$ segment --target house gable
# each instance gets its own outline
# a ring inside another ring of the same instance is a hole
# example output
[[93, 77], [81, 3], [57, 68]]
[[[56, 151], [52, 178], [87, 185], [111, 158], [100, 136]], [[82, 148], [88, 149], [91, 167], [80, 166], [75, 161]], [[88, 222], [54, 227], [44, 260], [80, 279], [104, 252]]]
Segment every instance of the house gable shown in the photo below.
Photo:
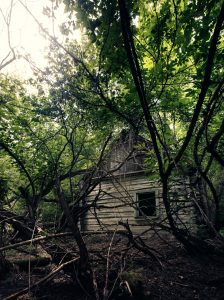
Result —
[[[147, 150], [146, 146], [150, 144], [140, 137], [134, 138], [130, 134], [119, 139], [117, 143], [113, 145], [108, 159], [106, 164], [106, 170], [109, 171], [120, 165], [122, 166], [112, 174], [111, 173], [99, 183], [86, 199], [87, 203], [92, 206], [85, 216], [82, 220], [82, 230], [87, 231], [93, 231], [123, 229], [119, 222], [128, 222], [133, 232], [138, 234], [145, 231], [149, 230], [150, 226], [159, 229], [159, 224], [168, 225], [165, 210], [162, 199], [162, 188], [158, 181], [150, 179], [150, 175], [144, 171], [144, 159]], [[185, 181], [175, 183], [170, 194], [178, 196], [178, 205], [175, 197], [171, 197], [172, 202], [171, 206], [176, 216], [176, 220], [185, 226], [192, 226], [193, 212], [193, 206], [188, 199], [189, 190]], [[188, 207], [187, 211], [184, 207]], [[125, 161], [122, 165], [122, 160]]]

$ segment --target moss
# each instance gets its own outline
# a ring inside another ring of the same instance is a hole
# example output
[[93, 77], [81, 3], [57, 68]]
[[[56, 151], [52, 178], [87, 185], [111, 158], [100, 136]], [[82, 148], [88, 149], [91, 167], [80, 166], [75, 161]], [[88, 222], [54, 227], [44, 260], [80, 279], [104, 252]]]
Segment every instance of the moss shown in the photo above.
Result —
[[140, 272], [130, 271], [126, 271], [124, 272], [120, 275], [120, 279], [123, 281], [127, 281], [131, 286], [135, 286], [139, 281], [140, 274], [138, 273]]

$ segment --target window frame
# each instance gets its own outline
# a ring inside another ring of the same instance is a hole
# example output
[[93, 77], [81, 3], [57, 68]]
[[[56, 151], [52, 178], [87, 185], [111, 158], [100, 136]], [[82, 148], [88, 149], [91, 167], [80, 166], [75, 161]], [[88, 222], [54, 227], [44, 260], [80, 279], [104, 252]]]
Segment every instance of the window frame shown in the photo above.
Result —
[[[151, 189], [144, 189], [136, 191], [135, 192], [134, 199], [136, 207], [135, 210], [135, 218], [139, 219], [143, 219], [147, 218], [154, 219], [158, 218], [159, 214], [159, 204], [158, 193], [158, 189], [153, 188]], [[138, 195], [140, 194], [151, 193], [154, 192], [155, 194], [155, 215], [151, 216], [144, 215], [140, 215], [139, 206], [139, 200]]]

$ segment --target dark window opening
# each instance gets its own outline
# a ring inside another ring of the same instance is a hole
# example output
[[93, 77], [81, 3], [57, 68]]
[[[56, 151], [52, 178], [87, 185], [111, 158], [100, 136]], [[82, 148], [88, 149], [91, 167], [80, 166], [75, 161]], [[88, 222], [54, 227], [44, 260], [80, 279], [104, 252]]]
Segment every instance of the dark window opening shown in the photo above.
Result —
[[138, 216], [156, 216], [156, 203], [155, 192], [147, 192], [143, 193], [138, 193], [137, 196], [139, 211]]

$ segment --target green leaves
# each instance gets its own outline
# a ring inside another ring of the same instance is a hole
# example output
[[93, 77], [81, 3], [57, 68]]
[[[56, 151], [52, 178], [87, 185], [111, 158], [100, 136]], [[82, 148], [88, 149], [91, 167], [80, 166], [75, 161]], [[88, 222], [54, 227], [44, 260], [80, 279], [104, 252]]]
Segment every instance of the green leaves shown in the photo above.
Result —
[[[0, 140], [4, 141], [24, 164], [33, 181], [38, 194], [53, 182], [58, 172], [64, 174], [79, 169], [93, 166], [99, 157], [106, 138], [110, 132], [118, 133], [123, 128], [131, 127], [150, 140], [133, 76], [129, 63], [121, 28], [118, 2], [114, 0], [99, 1], [85, 0], [72, 1], [64, 0], [66, 11], [70, 13], [68, 19], [64, 21], [61, 30], [68, 37], [65, 44], [52, 43], [48, 56], [50, 64], [36, 81], [31, 82], [38, 90], [37, 95], [28, 96], [22, 85], [18, 80], [0, 77]], [[172, 163], [185, 138], [194, 113], [205, 70], [209, 46], [221, 5], [221, 1], [203, 1], [203, 5], [197, 1], [174, 0], [139, 1], [125, 0], [131, 20], [128, 44], [134, 42], [131, 55], [135, 58], [135, 66], [139, 64], [137, 80], [142, 82], [141, 86], [150, 115], [152, 126], [164, 169]], [[192, 139], [186, 151], [190, 159], [183, 157], [183, 165], [193, 161], [193, 144], [204, 118], [203, 111], [207, 108], [224, 73], [222, 64], [224, 52], [223, 34], [221, 34], [214, 62], [210, 85], [197, 121]], [[217, 104], [207, 125], [206, 134], [200, 140], [199, 152], [208, 151], [202, 144], [211, 141], [221, 127], [223, 116], [221, 104]], [[85, 34], [82, 46], [70, 39], [70, 32], [80, 27]], [[155, 151], [150, 151], [147, 164], [149, 168], [158, 171], [159, 166], [155, 156]], [[21, 183], [30, 192], [29, 181], [23, 173]], [[216, 144], [218, 154], [223, 155], [221, 148], [223, 141], [222, 136]], [[51, 13], [47, 7], [44, 12], [49, 15]]]

